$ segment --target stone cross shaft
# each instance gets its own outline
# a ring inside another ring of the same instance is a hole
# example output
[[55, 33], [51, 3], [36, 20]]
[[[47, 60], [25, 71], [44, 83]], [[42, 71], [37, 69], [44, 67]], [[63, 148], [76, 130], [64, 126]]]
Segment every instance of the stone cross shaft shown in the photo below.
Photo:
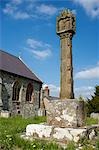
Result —
[[57, 16], [57, 24], [56, 31], [59, 36], [60, 36], [61, 50], [61, 65], [60, 72], [61, 76], [60, 83], [60, 98], [63, 99], [72, 99], [74, 98], [73, 85], [73, 74], [72, 57], [72, 38], [75, 33], [75, 17], [70, 10], [64, 10], [64, 12], [63, 10], [58, 18]]

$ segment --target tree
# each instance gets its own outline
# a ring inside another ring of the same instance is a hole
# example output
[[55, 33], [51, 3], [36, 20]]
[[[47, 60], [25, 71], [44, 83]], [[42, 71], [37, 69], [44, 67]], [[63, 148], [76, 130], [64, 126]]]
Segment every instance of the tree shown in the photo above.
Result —
[[99, 113], [99, 86], [96, 86], [95, 89], [94, 96], [91, 97], [91, 99], [88, 99], [87, 108], [88, 106], [88, 112], [89, 114], [93, 112], [95, 113]]

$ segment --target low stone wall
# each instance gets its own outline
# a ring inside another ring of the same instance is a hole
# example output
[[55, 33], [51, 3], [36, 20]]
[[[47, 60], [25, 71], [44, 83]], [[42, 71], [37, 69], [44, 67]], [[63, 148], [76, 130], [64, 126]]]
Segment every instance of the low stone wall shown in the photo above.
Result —
[[33, 137], [31, 138], [36, 138], [48, 140], [55, 140], [57, 142], [65, 143], [65, 144], [70, 141], [78, 142], [81, 138], [85, 138], [85, 137], [91, 140], [96, 137], [97, 137], [97, 136], [99, 133], [99, 125], [95, 125], [90, 127], [76, 128], [63, 128], [51, 126], [46, 125], [42, 124], [29, 124], [31, 125], [27, 125], [26, 129], [26, 133], [25, 138], [27, 137], [29, 138]]
[[54, 125], [56, 127], [79, 127], [84, 126], [84, 116], [85, 118], [84, 111], [84, 102], [82, 101], [78, 101], [74, 99], [62, 100], [58, 100], [50, 101], [46, 98], [44, 98], [44, 102], [46, 111], [47, 119], [47, 124], [50, 125]]

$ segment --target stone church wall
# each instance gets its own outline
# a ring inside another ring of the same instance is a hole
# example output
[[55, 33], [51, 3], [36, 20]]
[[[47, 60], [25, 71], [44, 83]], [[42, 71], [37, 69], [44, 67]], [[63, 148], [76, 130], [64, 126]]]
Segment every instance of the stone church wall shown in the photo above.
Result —
[[[1, 97], [3, 106], [2, 104], [2, 110], [5, 111], [9, 111], [10, 115], [18, 115], [18, 114], [23, 116], [24, 117], [29, 117], [37, 115], [38, 110], [40, 106], [40, 91], [42, 84], [35, 81], [31, 80], [27, 78], [22, 77], [17, 75], [13, 75], [13, 74], [2, 71], [0, 71], [0, 76], [2, 80], [2, 90]], [[19, 82], [21, 86], [19, 96], [19, 101], [17, 103], [12, 100], [13, 94], [13, 86], [15, 82], [16, 81], [18, 81]], [[33, 101], [26, 101], [26, 97], [27, 85], [30, 83], [32, 83], [33, 87], [34, 99]]]

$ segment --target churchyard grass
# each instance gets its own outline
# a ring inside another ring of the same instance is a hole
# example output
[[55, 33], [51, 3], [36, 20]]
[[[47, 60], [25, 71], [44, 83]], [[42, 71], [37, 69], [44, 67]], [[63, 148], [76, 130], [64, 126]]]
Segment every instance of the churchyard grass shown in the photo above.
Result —
[[91, 125], [98, 124], [99, 123], [98, 119], [93, 118], [89, 117], [87, 117], [85, 121], [85, 124], [89, 126]]
[[[56, 144], [54, 141], [52, 142], [40, 140], [35, 140], [31, 141], [22, 139], [20, 136], [21, 134], [25, 132], [26, 127], [28, 124], [37, 123], [45, 122], [46, 121], [46, 117], [37, 117], [25, 119], [20, 117], [21, 116], [16, 116], [18, 117], [4, 118], [0, 118], [0, 150], [63, 150], [63, 148]], [[79, 143], [82, 145], [84, 145], [82, 150], [94, 150], [94, 148], [91, 146], [92, 145], [92, 142], [85, 140], [83, 140]], [[67, 146], [66, 150], [76, 150], [77, 146], [78, 145], [73, 142], [70, 142]], [[95, 144], [95, 150], [99, 150], [99, 141], [97, 140], [98, 141], [93, 141], [94, 146]], [[88, 117], [88, 122], [89, 124], [90, 120]], [[91, 144], [90, 146], [90, 142]]]
[[30, 124], [35, 123], [39, 124], [38, 123], [44, 122], [46, 121], [46, 117], [37, 117], [25, 119], [20, 117], [21, 116], [16, 116], [18, 117], [4, 118], [0, 118], [0, 150], [36, 150], [34, 149], [39, 150], [61, 150], [64, 148], [60, 148], [55, 142], [49, 143], [48, 141], [46, 142], [42, 140], [33, 140], [32, 142], [27, 140], [25, 140], [21, 138], [20, 137], [21, 133], [24, 133], [27, 125]]

